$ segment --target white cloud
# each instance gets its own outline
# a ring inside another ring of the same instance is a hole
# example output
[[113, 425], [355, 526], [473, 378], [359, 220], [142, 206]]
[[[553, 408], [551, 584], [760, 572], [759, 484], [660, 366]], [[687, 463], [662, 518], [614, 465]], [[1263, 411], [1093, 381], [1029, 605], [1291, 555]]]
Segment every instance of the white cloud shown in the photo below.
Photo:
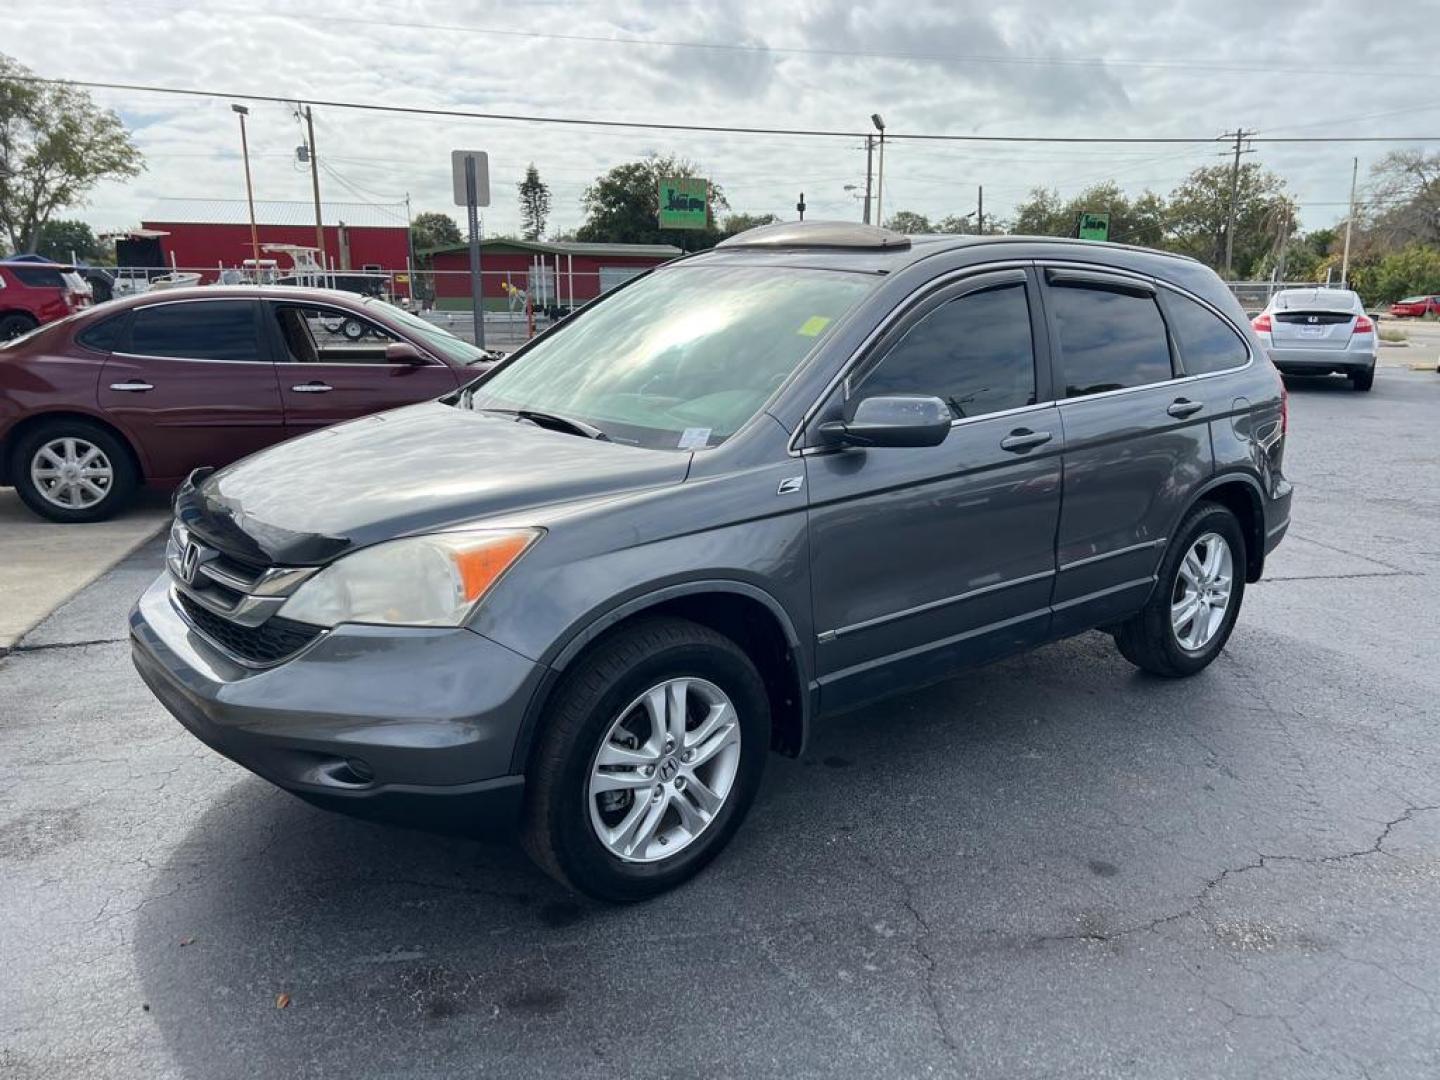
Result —
[[[1382, 4], [1271, 4], [1218, 0], [1202, 5], [1010, 3], [876, 0], [862, 7], [842, 0], [715, 0], [702, 6], [649, 0], [594, 4], [319, 0], [304, 6], [273, 0], [7, 0], [4, 50], [43, 75], [393, 104], [619, 119], [863, 130], [872, 111], [883, 113], [891, 130], [996, 134], [1217, 135], [1238, 125], [1269, 130], [1403, 109], [1417, 111], [1298, 130], [1294, 133], [1440, 133], [1440, 101], [1426, 111], [1427, 73], [1440, 31], [1402, 4], [1389, 19]], [[813, 217], [859, 215], [843, 185], [864, 182], [860, 141], [581, 128], [320, 109], [316, 111], [320, 157], [352, 187], [322, 173], [327, 199], [391, 201], [409, 193], [416, 210], [449, 208], [448, 152], [456, 146], [490, 151], [495, 204], [485, 216], [492, 231], [519, 227], [514, 187], [532, 160], [553, 189], [552, 231], [580, 224], [582, 189], [598, 172], [652, 150], [696, 159], [725, 189], [734, 210], [790, 214], [802, 189]], [[1213, 162], [1224, 147], [894, 143], [886, 149], [886, 209], [910, 208], [936, 217], [973, 208], [976, 184], [986, 185], [986, 212], [1003, 214], [1035, 184], [1072, 192], [1097, 179], [1167, 191], [1193, 166]], [[227, 102], [106, 91], [95, 94], [133, 125], [150, 167], [137, 181], [99, 187], [82, 215], [101, 228], [132, 224], [156, 195], [243, 197], [236, 122]], [[1363, 172], [1387, 145], [1263, 145], [1253, 157], [1287, 177], [1309, 227], [1340, 217], [1348, 189], [1350, 158], [1359, 153]], [[309, 174], [293, 160], [302, 130], [284, 105], [256, 103], [248, 124], [258, 198], [307, 199]], [[738, 48], [620, 45], [467, 32], [456, 27], [584, 36], [710, 41]], [[904, 54], [881, 59], [836, 54], [857, 52]]]

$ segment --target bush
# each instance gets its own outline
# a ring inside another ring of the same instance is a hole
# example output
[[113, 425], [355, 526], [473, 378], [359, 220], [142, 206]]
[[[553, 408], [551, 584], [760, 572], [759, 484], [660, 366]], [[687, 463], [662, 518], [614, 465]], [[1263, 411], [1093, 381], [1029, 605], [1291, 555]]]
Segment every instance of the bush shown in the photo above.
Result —
[[1406, 296], [1440, 293], [1440, 249], [1418, 244], [1413, 244], [1399, 251], [1386, 255], [1377, 261], [1352, 267], [1351, 285], [1368, 304], [1387, 304]]

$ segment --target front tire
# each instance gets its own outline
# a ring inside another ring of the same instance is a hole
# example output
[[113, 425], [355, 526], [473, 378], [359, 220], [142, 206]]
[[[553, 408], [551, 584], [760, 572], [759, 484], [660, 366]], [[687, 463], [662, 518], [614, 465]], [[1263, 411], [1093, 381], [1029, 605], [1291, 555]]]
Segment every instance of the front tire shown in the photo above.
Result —
[[757, 791], [768, 751], [771, 718], [765, 686], [753, 663], [731, 639], [689, 620], [664, 617], [637, 622], [603, 641], [566, 676], [547, 709], [546, 726], [529, 771], [522, 837], [526, 850], [541, 868], [569, 888], [602, 900], [631, 903], [670, 890], [697, 873], [721, 851], [741, 823]]
[[1163, 677], [1178, 678], [1193, 675], [1207, 667], [1223, 649], [1238, 617], [1244, 594], [1246, 557], [1243, 532], [1232, 510], [1214, 503], [1200, 502], [1183, 520], [1162, 562], [1154, 591], [1143, 609], [1117, 628], [1114, 637], [1121, 654], [1138, 668]]

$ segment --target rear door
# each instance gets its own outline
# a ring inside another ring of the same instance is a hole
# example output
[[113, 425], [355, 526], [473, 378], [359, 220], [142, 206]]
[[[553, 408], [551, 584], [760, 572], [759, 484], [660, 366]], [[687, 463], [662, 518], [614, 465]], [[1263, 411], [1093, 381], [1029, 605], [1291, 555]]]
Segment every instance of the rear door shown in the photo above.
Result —
[[401, 339], [379, 324], [345, 308], [318, 303], [270, 300], [265, 303], [267, 331], [275, 342], [279, 383], [288, 433], [298, 434], [352, 418], [436, 397], [458, 387], [460, 379], [455, 369], [429, 354], [419, 363], [391, 363], [386, 360], [386, 345]]
[[139, 443], [146, 460], [147, 478], [160, 482], [179, 480], [197, 466], [222, 466], [285, 438], [284, 417], [273, 364], [261, 332], [259, 303], [251, 299], [199, 299], [152, 303], [134, 309], [122, 340], [105, 362], [99, 385], [99, 406]]
[[1045, 269], [1045, 297], [1060, 415], [1065, 438], [1064, 489], [1058, 530], [1057, 571], [1053, 601], [1055, 634], [1067, 634], [1112, 621], [1136, 611], [1148, 597], [1170, 528], [1197, 485], [1214, 471], [1205, 402], [1173, 382], [1177, 375], [1176, 361], [1153, 283], [1138, 276], [1054, 267]]
[[1056, 521], [1060, 505], [1060, 424], [1043, 371], [1036, 373], [1035, 342], [1044, 338], [1029, 274], [1018, 268], [969, 277], [930, 296], [897, 323], [836, 391], [811, 424], [852, 411], [859, 399], [878, 394], [925, 394], [946, 399], [955, 418], [945, 442], [929, 448], [815, 449], [806, 454], [814, 617], [817, 630], [817, 669], [826, 710], [848, 707], [906, 685], [934, 681], [959, 668], [1040, 641], [1048, 630]]

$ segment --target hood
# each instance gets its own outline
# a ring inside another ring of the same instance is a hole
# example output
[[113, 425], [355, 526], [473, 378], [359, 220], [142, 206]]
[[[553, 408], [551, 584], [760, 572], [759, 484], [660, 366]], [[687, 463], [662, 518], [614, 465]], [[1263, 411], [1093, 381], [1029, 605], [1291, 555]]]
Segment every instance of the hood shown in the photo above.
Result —
[[691, 455], [644, 449], [548, 430], [509, 418], [472, 412], [437, 402], [428, 402], [335, 426], [273, 447], [180, 489], [176, 499], [176, 517], [210, 543], [242, 561], [267, 565], [320, 565], [353, 549], [400, 536], [458, 525], [504, 513], [684, 481]]

